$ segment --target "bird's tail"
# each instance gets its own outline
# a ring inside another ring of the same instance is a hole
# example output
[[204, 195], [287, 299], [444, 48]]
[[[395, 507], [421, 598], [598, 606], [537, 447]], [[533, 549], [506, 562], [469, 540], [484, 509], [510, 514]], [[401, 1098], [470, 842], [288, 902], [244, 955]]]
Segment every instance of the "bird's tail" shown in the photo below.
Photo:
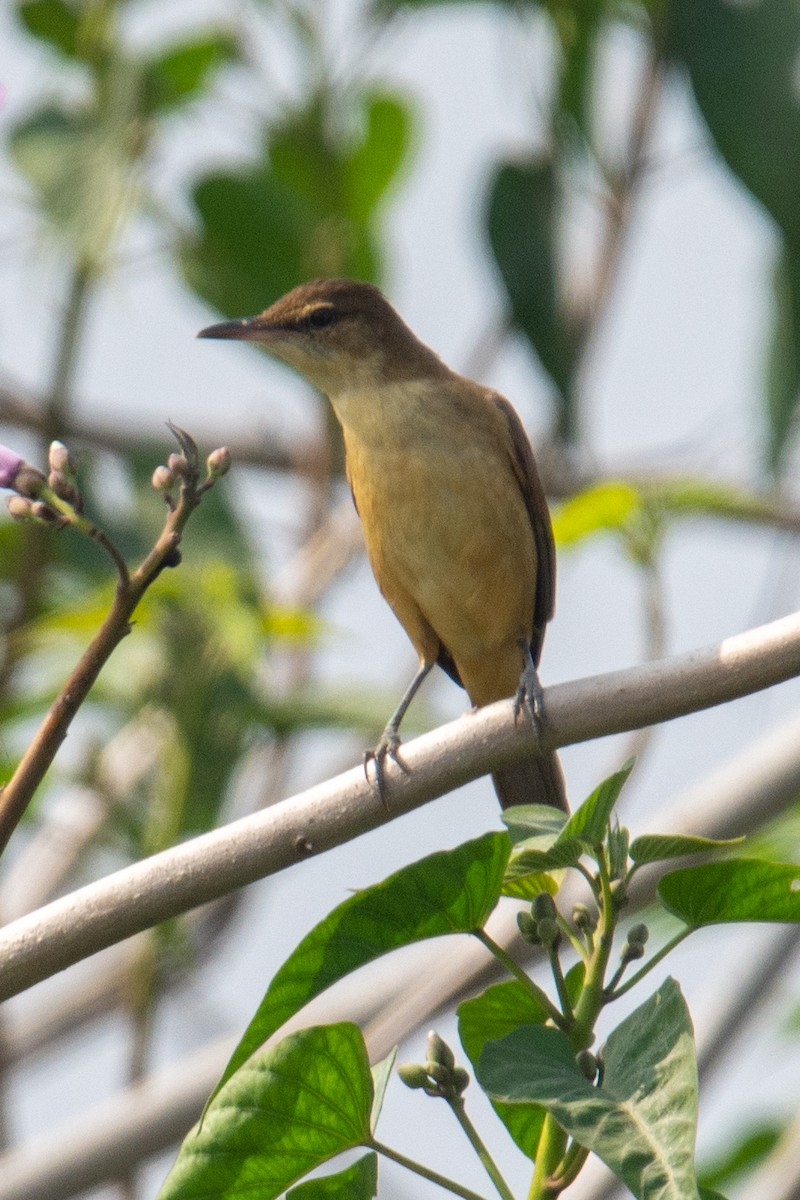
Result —
[[545, 804], [569, 812], [563, 775], [559, 759], [555, 751], [544, 755], [536, 755], [502, 768], [492, 774], [492, 779], [501, 805], [504, 809], [517, 804]]

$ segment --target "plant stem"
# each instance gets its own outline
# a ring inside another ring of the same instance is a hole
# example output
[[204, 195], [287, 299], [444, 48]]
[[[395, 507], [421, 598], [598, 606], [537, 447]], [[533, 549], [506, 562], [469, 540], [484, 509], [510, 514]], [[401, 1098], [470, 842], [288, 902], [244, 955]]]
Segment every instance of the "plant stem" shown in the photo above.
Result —
[[549, 1112], [545, 1117], [536, 1153], [534, 1174], [528, 1194], [528, 1200], [546, 1200], [554, 1194], [551, 1185], [551, 1180], [564, 1155], [567, 1142], [567, 1134], [558, 1124]]
[[48, 443], [62, 433], [70, 396], [71, 386], [89, 298], [94, 277], [92, 269], [85, 263], [78, 262], [73, 266], [61, 328], [61, 333], [46, 402], [44, 427], [42, 432], [44, 441]]
[[566, 1024], [564, 1017], [547, 995], [525, 972], [507, 952], [504, 948], [497, 943], [482, 929], [472, 930], [474, 936], [481, 942], [532, 995], [536, 1000], [547, 1012], [549, 1016], [559, 1028], [564, 1029]]
[[593, 951], [587, 964], [585, 980], [574, 1011], [574, 1023], [571, 1032], [571, 1040], [576, 1051], [589, 1047], [594, 1037], [594, 1026], [605, 1001], [604, 981], [612, 948], [616, 921], [613, 898], [611, 892], [608, 868], [604, 853], [599, 856], [598, 879], [600, 889], [599, 906], [599, 918]]
[[574, 1018], [571, 1002], [568, 993], [557, 949], [553, 948], [547, 952], [564, 1017], [569, 1024]]
[[404, 1167], [416, 1174], [463, 1198], [463, 1200], [486, 1200], [481, 1195], [462, 1186], [385, 1145], [373, 1139], [364, 1144], [369, 1148]]
[[690, 933], [694, 932], [693, 927], [687, 926], [673, 937], [636, 972], [625, 983], [609, 993], [606, 997], [607, 1001], [616, 1000], [640, 982], [649, 972], [653, 968], [685, 939]]
[[514, 1200], [513, 1194], [506, 1183], [493, 1159], [467, 1114], [463, 1097], [460, 1096], [447, 1101], [493, 1183], [502, 1200]]
[[71, 723], [109, 657], [130, 630], [130, 618], [145, 592], [163, 568], [176, 562], [176, 551], [186, 523], [200, 500], [200, 489], [195, 485], [182, 487], [179, 503], [168, 515], [161, 533], [152, 549], [134, 573], [128, 577], [127, 568], [123, 577], [121, 572], [112, 606], [95, 637], [78, 662], [45, 717], [8, 783], [0, 791], [0, 854], [4, 849], [66, 736]]

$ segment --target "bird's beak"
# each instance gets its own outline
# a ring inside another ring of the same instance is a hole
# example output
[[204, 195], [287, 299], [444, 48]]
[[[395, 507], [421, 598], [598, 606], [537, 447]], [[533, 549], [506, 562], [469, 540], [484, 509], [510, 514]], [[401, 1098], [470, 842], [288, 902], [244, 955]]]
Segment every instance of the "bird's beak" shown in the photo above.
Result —
[[264, 332], [263, 327], [259, 327], [257, 318], [243, 318], [214, 324], [203, 329], [197, 334], [198, 338], [240, 340], [263, 340]]

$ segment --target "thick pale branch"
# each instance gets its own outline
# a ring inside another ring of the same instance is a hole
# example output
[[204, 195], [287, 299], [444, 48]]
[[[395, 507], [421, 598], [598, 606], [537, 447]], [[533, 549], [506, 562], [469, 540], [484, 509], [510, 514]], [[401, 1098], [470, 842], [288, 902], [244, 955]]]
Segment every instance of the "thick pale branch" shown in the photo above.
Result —
[[[59, 900], [9, 925], [0, 935], [0, 1000], [14, 995], [75, 962], [148, 927], [346, 841], [492, 769], [537, 750], [537, 734], [527, 725], [514, 726], [511, 701], [502, 701], [406, 744], [402, 752], [408, 774], [390, 764], [387, 772], [389, 813], [384, 808], [359, 767], [268, 809], [145, 860]], [[800, 673], [800, 613], [729, 639], [717, 646], [665, 661], [553, 687], [544, 694], [548, 726], [541, 743], [550, 748], [664, 721], [768, 687]]]

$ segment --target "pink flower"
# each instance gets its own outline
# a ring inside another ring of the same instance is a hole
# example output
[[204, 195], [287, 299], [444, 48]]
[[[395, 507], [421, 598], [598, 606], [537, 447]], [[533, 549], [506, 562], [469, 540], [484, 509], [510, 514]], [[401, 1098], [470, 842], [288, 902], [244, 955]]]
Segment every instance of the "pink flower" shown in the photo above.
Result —
[[18, 472], [24, 461], [17, 453], [0, 444], [0, 487], [13, 487]]

